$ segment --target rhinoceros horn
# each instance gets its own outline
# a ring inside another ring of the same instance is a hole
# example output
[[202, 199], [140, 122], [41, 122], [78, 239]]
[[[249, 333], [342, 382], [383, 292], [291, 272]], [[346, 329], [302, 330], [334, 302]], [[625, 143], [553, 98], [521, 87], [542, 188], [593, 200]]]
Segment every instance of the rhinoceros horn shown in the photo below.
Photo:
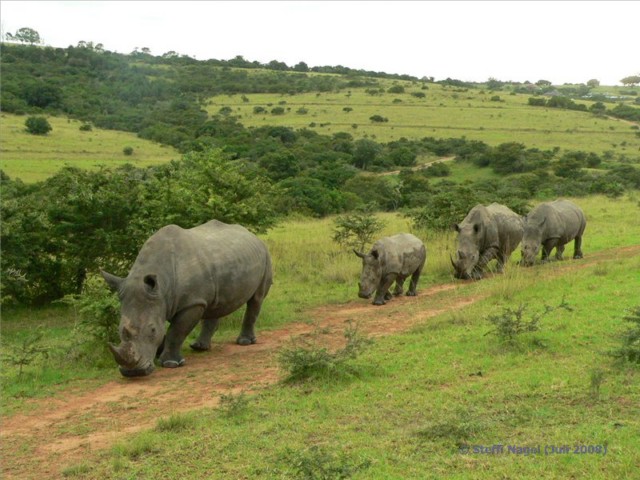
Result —
[[354, 249], [353, 250], [353, 251], [358, 257], [363, 258], [366, 256], [363, 252], [360, 252]]
[[453, 258], [451, 254], [450, 255], [450, 259], [451, 263], [454, 268], [457, 268], [456, 263], [455, 263]]
[[135, 357], [131, 348], [127, 348], [125, 344], [119, 346], [109, 343], [108, 346], [118, 364], [125, 367], [132, 367], [136, 365], [137, 361]]

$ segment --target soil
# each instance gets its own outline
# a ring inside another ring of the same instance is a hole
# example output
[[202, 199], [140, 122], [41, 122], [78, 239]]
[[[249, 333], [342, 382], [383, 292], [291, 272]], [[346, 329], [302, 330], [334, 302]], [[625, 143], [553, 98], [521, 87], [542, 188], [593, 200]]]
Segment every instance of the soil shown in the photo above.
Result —
[[[479, 301], [484, 297], [462, 297], [454, 291], [466, 282], [459, 281], [420, 290], [417, 297], [395, 297], [386, 306], [376, 307], [364, 299], [340, 305], [323, 306], [312, 311], [313, 322], [289, 324], [279, 329], [258, 332], [258, 343], [247, 348], [232, 343], [216, 344], [209, 352], [188, 354], [185, 367], [174, 369], [157, 369], [151, 376], [133, 379], [120, 377], [114, 366], [114, 380], [89, 391], [75, 392], [68, 390], [54, 398], [31, 400], [25, 411], [2, 419], [0, 434], [2, 461], [2, 479], [57, 478], [61, 476], [61, 469], [79, 462], [135, 432], [151, 428], [163, 417], [186, 411], [217, 406], [221, 395], [241, 392], [252, 394], [283, 379], [277, 363], [277, 353], [297, 338], [313, 335], [315, 340], [330, 348], [343, 346], [346, 321], [358, 321], [359, 331], [369, 337], [383, 336], [405, 331], [442, 313], [455, 311]], [[629, 258], [640, 254], [640, 245], [597, 253], [580, 262], [566, 262], [560, 273], [583, 268], [613, 256]]]

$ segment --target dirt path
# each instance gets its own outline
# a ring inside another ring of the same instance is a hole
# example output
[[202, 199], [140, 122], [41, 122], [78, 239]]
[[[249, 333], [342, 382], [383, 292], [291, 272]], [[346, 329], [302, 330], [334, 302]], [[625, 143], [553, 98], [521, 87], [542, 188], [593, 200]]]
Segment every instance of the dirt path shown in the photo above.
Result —
[[[296, 338], [322, 330], [323, 334], [317, 337], [326, 345], [335, 347], [344, 344], [345, 321], [359, 321], [360, 331], [369, 337], [382, 336], [404, 331], [439, 314], [463, 308], [483, 298], [460, 296], [456, 290], [466, 282], [457, 282], [419, 290], [417, 297], [397, 297], [383, 307], [375, 307], [363, 300], [346, 304], [320, 307], [313, 311], [314, 324], [294, 323], [275, 330], [258, 332], [258, 343], [250, 347], [241, 347], [231, 343], [216, 344], [210, 352], [188, 355], [186, 367], [177, 369], [159, 369], [149, 377], [134, 379], [115, 378], [101, 387], [82, 393], [66, 392], [53, 399], [30, 401], [35, 406], [27, 412], [3, 419], [0, 432], [2, 463], [2, 479], [58, 478], [62, 468], [81, 461], [95, 451], [109, 446], [132, 433], [153, 427], [159, 419], [180, 412], [218, 405], [220, 395], [241, 392], [255, 392], [280, 380], [276, 356], [279, 350]], [[640, 254], [640, 245], [595, 254], [584, 261], [564, 264], [558, 274], [586, 267], [612, 256], [629, 258]]]

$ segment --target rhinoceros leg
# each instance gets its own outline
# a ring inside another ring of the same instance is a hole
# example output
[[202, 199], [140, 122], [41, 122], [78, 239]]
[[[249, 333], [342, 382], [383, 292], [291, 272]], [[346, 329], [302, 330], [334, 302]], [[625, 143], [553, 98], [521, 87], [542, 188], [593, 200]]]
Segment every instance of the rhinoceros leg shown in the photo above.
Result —
[[213, 334], [217, 331], [219, 323], [220, 318], [203, 318], [201, 324], [201, 328], [200, 333], [196, 341], [189, 346], [194, 350], [199, 351], [208, 351], [211, 347], [211, 341]]
[[383, 278], [380, 283], [376, 291], [376, 294], [373, 303], [375, 305], [383, 305], [392, 297], [389, 293], [389, 289], [393, 283], [396, 279], [396, 274], [390, 274]]
[[406, 279], [406, 277], [402, 276], [398, 276], [395, 283], [395, 287], [393, 293], [394, 297], [395, 296], [403, 295], [402, 294], [404, 290], [404, 283]]
[[556, 260], [561, 261], [563, 260], [563, 255], [565, 247], [565, 245], [559, 245], [559, 243], [556, 247], [556, 255], [555, 253]]
[[558, 242], [558, 238], [555, 238], [551, 239], [545, 240], [542, 246], [542, 255], [541, 259], [543, 263], [548, 261], [550, 255], [553, 248], [555, 248]]
[[260, 312], [262, 304], [270, 289], [272, 280], [271, 273], [271, 265], [269, 262], [267, 272], [262, 283], [252, 297], [247, 303], [240, 334], [237, 338], [236, 343], [243, 346], [254, 344], [256, 343], [256, 337], [254, 329], [255, 324]]
[[583, 258], [583, 253], [581, 249], [582, 237], [578, 235], [575, 239], [574, 246], [574, 253], [573, 258], [575, 259], [579, 259]]
[[164, 349], [159, 358], [160, 363], [164, 367], [173, 368], [181, 366], [186, 362], [181, 354], [181, 348], [187, 336], [193, 329], [201, 318], [204, 311], [204, 306], [197, 305], [183, 310], [174, 316], [170, 323], [171, 323], [166, 335]]
[[421, 275], [421, 272], [424, 264], [423, 264], [412, 274], [410, 282], [409, 287], [406, 294], [408, 296], [416, 296], [416, 291], [418, 282]]

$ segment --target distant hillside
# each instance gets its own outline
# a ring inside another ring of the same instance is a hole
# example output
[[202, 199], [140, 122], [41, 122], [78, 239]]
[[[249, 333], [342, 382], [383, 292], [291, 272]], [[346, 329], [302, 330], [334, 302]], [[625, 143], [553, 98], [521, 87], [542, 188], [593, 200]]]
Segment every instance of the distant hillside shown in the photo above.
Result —
[[[346, 101], [335, 104], [344, 108], [361, 93], [380, 103], [384, 110], [373, 113], [383, 119], [375, 127], [387, 127], [387, 134], [375, 138], [399, 140], [407, 127], [414, 127], [413, 139], [425, 135], [445, 138], [465, 135], [493, 143], [516, 138], [529, 144], [527, 130], [548, 135], [561, 131], [572, 131], [579, 120], [591, 120], [590, 116], [573, 117], [565, 115], [559, 125], [553, 125], [553, 119], [540, 121], [540, 113], [526, 106], [527, 98], [546, 94], [561, 95], [567, 102], [550, 105], [556, 111], [574, 112], [572, 97], [579, 103], [598, 104], [597, 113], [636, 121], [638, 89], [613, 90], [614, 95], [584, 85], [555, 87], [547, 84], [513, 84], [493, 80], [479, 86], [450, 78], [434, 84], [432, 79], [350, 69], [342, 66], [310, 68], [302, 62], [292, 67], [276, 61], [264, 65], [242, 59], [198, 61], [189, 57], [168, 54], [158, 57], [139, 52], [124, 55], [102, 50], [88, 42], [77, 47], [59, 48], [1, 44], [2, 89], [0, 98], [2, 111], [10, 113], [44, 113], [69, 116], [106, 129], [134, 132], [141, 137], [174, 147], [183, 152], [190, 151], [199, 143], [198, 139], [214, 105], [227, 106], [241, 105], [271, 107], [254, 101], [255, 95], [266, 94], [279, 103], [294, 95], [307, 97], [290, 101], [299, 114], [313, 95], [341, 94]], [[354, 121], [341, 111], [335, 114], [332, 110], [329, 114], [343, 132], [371, 124], [369, 117]], [[414, 116], [396, 116], [392, 110], [413, 104], [426, 107], [429, 118], [425, 121]], [[514, 103], [523, 108], [522, 117], [514, 120], [501, 115], [501, 107], [511, 107]], [[246, 125], [294, 125], [273, 116], [264, 121], [248, 119]], [[611, 143], [633, 144], [633, 135], [620, 136], [621, 128], [615, 127]], [[497, 124], [506, 134], [494, 138], [483, 136]], [[593, 135], [603, 126], [590, 129], [578, 126], [573, 133]], [[318, 121], [311, 119], [301, 126], [328, 124], [321, 112], [313, 112], [319, 114]], [[221, 95], [239, 95], [239, 101], [220, 102]], [[402, 129], [402, 135], [388, 135], [389, 129]], [[591, 93], [590, 101], [576, 100]], [[564, 147], [561, 140], [555, 140], [554, 146]], [[528, 118], [535, 119], [536, 125], [527, 124]], [[423, 101], [419, 96], [431, 88]], [[625, 104], [622, 109], [616, 106], [621, 100]], [[352, 117], [361, 114], [355, 108]], [[403, 95], [406, 90], [416, 96]], [[600, 144], [596, 150], [605, 151]], [[581, 138], [576, 144], [586, 143]]]

